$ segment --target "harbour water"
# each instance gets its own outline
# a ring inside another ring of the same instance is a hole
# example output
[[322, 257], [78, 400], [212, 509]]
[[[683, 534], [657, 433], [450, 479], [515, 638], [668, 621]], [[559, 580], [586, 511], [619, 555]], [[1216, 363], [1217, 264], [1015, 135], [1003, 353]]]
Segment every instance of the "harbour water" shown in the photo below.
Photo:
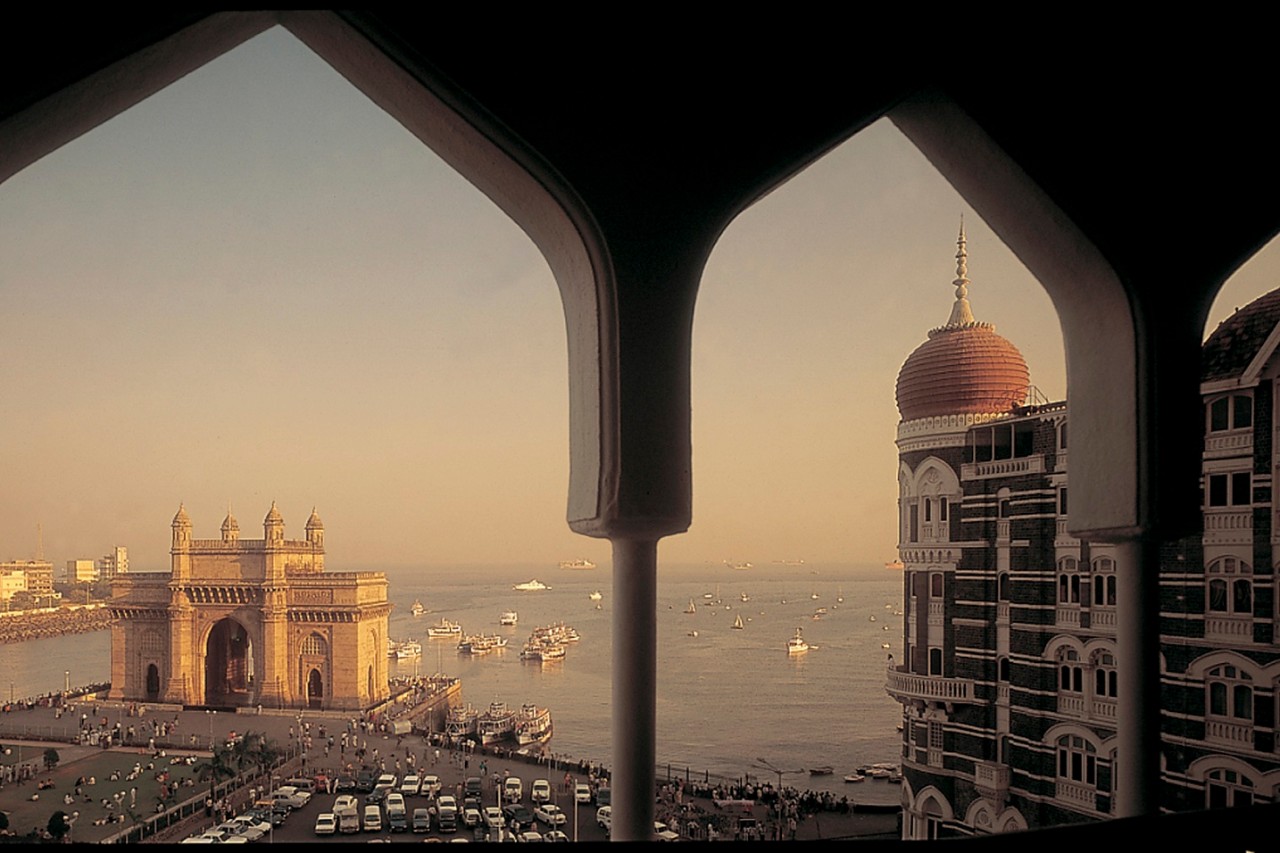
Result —
[[[736, 569], [721, 565], [659, 567], [657, 761], [679, 775], [778, 778], [756, 766], [761, 758], [787, 772], [783, 782], [803, 788], [853, 793], [841, 777], [864, 763], [900, 760], [900, 707], [884, 693], [886, 655], [902, 656], [902, 574], [881, 567], [805, 563]], [[444, 673], [462, 678], [462, 699], [483, 710], [492, 700], [550, 706], [556, 726], [550, 749], [559, 754], [609, 764], [612, 596], [608, 563], [594, 570], [578, 571], [539, 566], [477, 566], [387, 570], [394, 605], [389, 636], [397, 640], [416, 639], [423, 645], [422, 657], [391, 662], [392, 675]], [[61, 690], [68, 677], [72, 686], [109, 680], [110, 633], [106, 631], [0, 646], [0, 667], [18, 698]], [[564, 620], [582, 635], [562, 660], [543, 663], [520, 661], [519, 649], [535, 626]], [[457, 653], [455, 641], [427, 639], [426, 627], [444, 618], [461, 623], [467, 633], [499, 633], [510, 640], [504, 651], [473, 657]], [[799, 627], [812, 647], [806, 654], [788, 657], [785, 644]], [[512, 586], [536, 578], [552, 589], [516, 592]], [[507, 609], [520, 613], [516, 627], [499, 626], [499, 615]], [[813, 777], [802, 771], [828, 764], [835, 775]], [[428, 610], [416, 619], [408, 611], [415, 598]], [[735, 615], [743, 616], [743, 630], [732, 629]], [[595, 589], [603, 594], [599, 603], [589, 598]], [[812, 618], [819, 607], [827, 610], [818, 620]], [[685, 613], [692, 599], [696, 613]]]

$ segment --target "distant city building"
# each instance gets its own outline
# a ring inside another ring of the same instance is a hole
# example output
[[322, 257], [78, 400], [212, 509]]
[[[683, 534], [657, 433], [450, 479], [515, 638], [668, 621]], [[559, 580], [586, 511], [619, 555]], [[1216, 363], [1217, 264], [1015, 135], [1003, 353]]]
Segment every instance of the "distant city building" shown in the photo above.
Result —
[[118, 574], [128, 573], [128, 559], [127, 546], [116, 546], [112, 552], [98, 559], [98, 571], [100, 579], [109, 581]]
[[64, 576], [64, 580], [69, 583], [90, 582], [96, 582], [99, 576], [97, 564], [92, 560], [77, 560], [67, 560]]
[[264, 540], [241, 540], [237, 521], [229, 511], [222, 525], [222, 539], [193, 540], [191, 520], [181, 505], [172, 523], [171, 571], [166, 573], [118, 572], [112, 583], [112, 699], [187, 705], [361, 710], [388, 698], [388, 584], [384, 574], [372, 572], [324, 572], [324, 527], [314, 510], [306, 524], [306, 540], [285, 540], [283, 519], [274, 502], [264, 521]]
[[4, 568], [13, 564], [3, 564], [0, 568], [0, 602], [5, 603], [6, 607], [12, 600], [15, 593], [26, 591], [26, 582], [25, 571], [20, 568]]
[[53, 593], [53, 563], [42, 560], [31, 560], [29, 561], [12, 561], [0, 563], [0, 574], [4, 573], [21, 572], [25, 581], [25, 590], [36, 595], [48, 595]]
[[[903, 705], [903, 837], [916, 839], [996, 833], [1101, 819], [1114, 814], [1117, 699], [1117, 559], [1113, 546], [1074, 539], [1068, 532], [1068, 404], [1025, 405], [1030, 380], [1018, 349], [972, 315], [968, 302], [964, 232], [959, 243], [956, 300], [950, 319], [907, 358], [898, 376], [899, 552], [904, 566], [905, 658], [888, 664], [887, 691]], [[1277, 738], [1280, 679], [1274, 551], [1280, 532], [1271, 497], [1273, 473], [1280, 470], [1280, 444], [1273, 443], [1273, 401], [1280, 393], [1280, 290], [1233, 314], [1204, 344], [1202, 385], [1206, 437], [1203, 456], [1203, 535], [1167, 545], [1161, 556], [1162, 715], [1163, 769], [1162, 809], [1176, 811], [1274, 802], [1280, 788]]]

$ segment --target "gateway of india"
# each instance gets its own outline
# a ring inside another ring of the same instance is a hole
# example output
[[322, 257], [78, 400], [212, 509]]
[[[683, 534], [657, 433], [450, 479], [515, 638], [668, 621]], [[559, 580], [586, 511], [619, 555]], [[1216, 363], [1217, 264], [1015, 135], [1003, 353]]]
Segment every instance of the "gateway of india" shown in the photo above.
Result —
[[112, 628], [111, 699], [193, 706], [360, 710], [388, 698], [388, 582], [381, 572], [324, 572], [324, 528], [314, 509], [306, 524], [306, 540], [286, 540], [282, 517], [274, 502], [264, 520], [264, 539], [241, 540], [237, 522], [229, 510], [219, 539], [192, 539], [192, 522], [182, 505], [172, 521], [171, 572], [122, 574], [112, 582]]

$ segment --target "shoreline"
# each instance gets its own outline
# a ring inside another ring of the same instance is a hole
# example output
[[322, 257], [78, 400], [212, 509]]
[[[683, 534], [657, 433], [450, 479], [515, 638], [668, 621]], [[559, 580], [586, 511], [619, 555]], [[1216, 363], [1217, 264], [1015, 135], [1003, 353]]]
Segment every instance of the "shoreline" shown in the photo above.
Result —
[[0, 617], [0, 645], [17, 644], [25, 641], [88, 633], [110, 629], [112, 621], [110, 610], [104, 603], [74, 605], [37, 611], [24, 611]]

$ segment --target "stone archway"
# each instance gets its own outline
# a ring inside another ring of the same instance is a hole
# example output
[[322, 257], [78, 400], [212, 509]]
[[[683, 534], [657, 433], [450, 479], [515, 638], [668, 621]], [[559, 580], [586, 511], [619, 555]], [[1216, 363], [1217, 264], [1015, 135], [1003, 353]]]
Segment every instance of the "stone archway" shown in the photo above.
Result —
[[307, 683], [307, 699], [308, 707], [312, 709], [319, 709], [322, 707], [323, 695], [323, 678], [318, 668], [312, 668], [308, 676]]
[[145, 679], [145, 694], [148, 702], [158, 702], [160, 697], [160, 687], [161, 687], [159, 670], [155, 663], [150, 663], [147, 668]]
[[205, 704], [219, 706], [241, 706], [253, 704], [253, 674], [254, 668], [252, 644], [248, 631], [238, 622], [231, 618], [224, 618], [216, 623], [210, 631], [205, 646]]

